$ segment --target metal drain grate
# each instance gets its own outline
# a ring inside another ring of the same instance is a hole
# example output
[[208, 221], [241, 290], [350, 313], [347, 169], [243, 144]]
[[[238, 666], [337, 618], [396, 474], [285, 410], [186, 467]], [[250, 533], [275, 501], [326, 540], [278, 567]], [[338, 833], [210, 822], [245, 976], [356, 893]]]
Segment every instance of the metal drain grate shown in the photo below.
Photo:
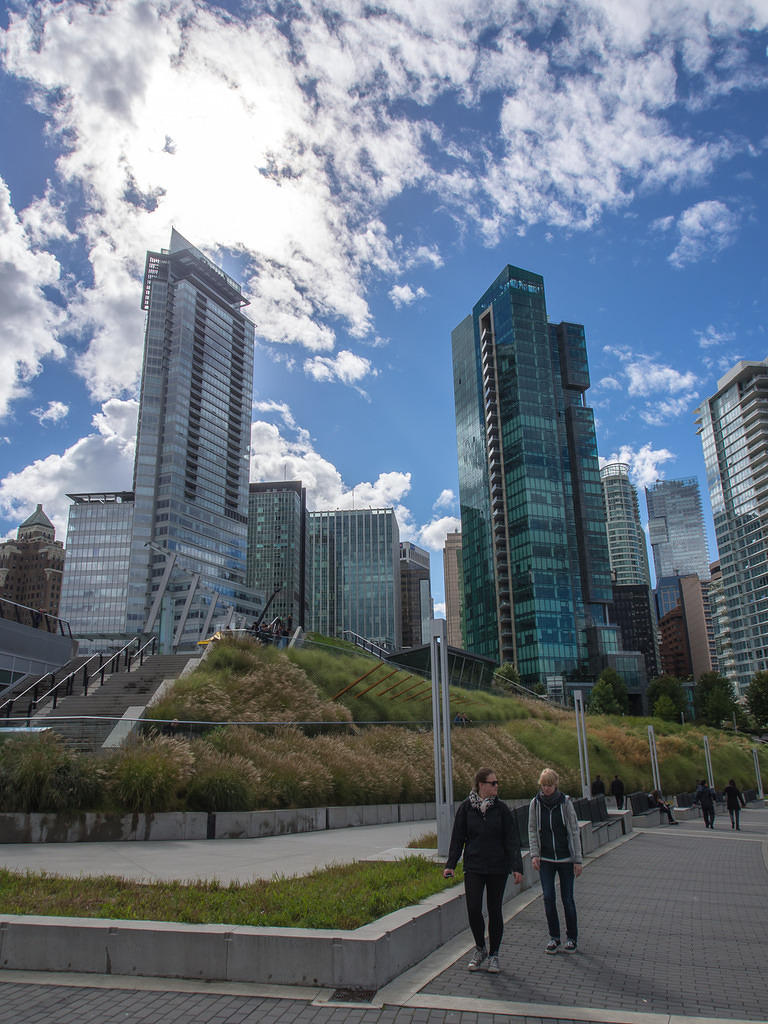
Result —
[[337, 988], [330, 997], [329, 1002], [345, 1002], [368, 1003], [372, 1002], [377, 990], [373, 990], [360, 988], [349, 987], [347, 988]]

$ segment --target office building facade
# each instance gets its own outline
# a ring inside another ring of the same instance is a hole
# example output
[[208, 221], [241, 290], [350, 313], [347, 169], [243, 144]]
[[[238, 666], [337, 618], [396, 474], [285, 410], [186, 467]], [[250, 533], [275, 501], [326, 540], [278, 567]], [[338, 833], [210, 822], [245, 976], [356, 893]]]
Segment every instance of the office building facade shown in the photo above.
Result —
[[94, 641], [125, 638], [129, 571], [134, 519], [134, 498], [133, 491], [67, 494], [73, 503], [69, 509], [67, 535], [68, 556], [62, 585], [61, 616], [67, 620], [74, 635]]
[[621, 649], [618, 627], [608, 623], [608, 609], [612, 599], [610, 564], [593, 414], [583, 399], [590, 382], [583, 326], [548, 322], [543, 279], [539, 275], [508, 265], [452, 334], [452, 342], [461, 512], [465, 642], [468, 650], [516, 665], [527, 686], [540, 681], [553, 688], [566, 680], [589, 679]]
[[308, 629], [325, 635], [367, 641], [387, 651], [399, 650], [402, 646], [400, 583], [400, 564], [399, 529], [393, 508], [314, 511], [308, 514], [309, 537], [308, 582], [310, 608]]
[[[216, 624], [247, 624], [260, 610], [260, 598], [246, 589], [248, 466], [253, 366], [253, 326], [241, 311], [246, 303], [239, 285], [173, 229], [169, 249], [147, 253], [141, 305], [146, 316], [133, 487], [132, 528], [127, 573], [111, 589], [126, 588], [121, 622], [116, 608], [105, 617], [114, 623], [116, 637], [158, 633], [162, 651], [191, 647]], [[69, 605], [85, 612], [92, 588], [74, 550], [64, 575], [73, 574], [67, 589]], [[74, 504], [88, 504], [88, 529], [98, 534], [97, 519], [103, 514], [105, 527], [115, 513], [108, 501], [89, 500]], [[76, 523], [84, 509], [72, 509]], [[84, 630], [94, 632], [93, 624], [83, 623]]]
[[0, 598], [58, 617], [59, 612], [65, 552], [62, 542], [55, 540], [55, 528], [43, 510], [42, 504], [38, 504], [36, 510], [18, 527], [16, 539], [0, 543]]
[[403, 648], [411, 648], [430, 642], [430, 621], [433, 616], [433, 606], [431, 590], [431, 569], [429, 552], [410, 542], [400, 542], [400, 584], [402, 624], [401, 641]]
[[768, 669], [768, 499], [768, 359], [760, 362], [740, 362], [718, 382], [718, 390], [696, 410], [698, 431], [702, 443], [719, 556], [724, 609], [730, 631], [731, 654], [735, 675], [732, 679], [741, 694], [747, 688], [754, 673]]
[[657, 581], [663, 577], [697, 575], [703, 580], [709, 579], [709, 558], [699, 485], [696, 477], [671, 480], [660, 480], [645, 489], [649, 522], [649, 537], [652, 548], [655, 572]]
[[463, 610], [463, 579], [461, 531], [453, 531], [446, 535], [443, 552], [444, 585], [447, 641], [449, 645], [458, 648], [464, 648], [464, 644], [462, 624]]
[[264, 594], [265, 601], [270, 602], [265, 615], [267, 623], [278, 617], [289, 631], [306, 625], [308, 611], [306, 581], [307, 573], [307, 521], [306, 490], [299, 481], [250, 483], [249, 489], [247, 568], [246, 581], [249, 588]]

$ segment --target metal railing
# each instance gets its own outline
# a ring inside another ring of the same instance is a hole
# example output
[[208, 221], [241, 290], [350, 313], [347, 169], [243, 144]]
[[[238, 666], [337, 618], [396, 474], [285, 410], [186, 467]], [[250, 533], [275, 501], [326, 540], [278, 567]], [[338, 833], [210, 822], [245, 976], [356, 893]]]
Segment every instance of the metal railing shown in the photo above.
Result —
[[[32, 717], [39, 707], [50, 699], [54, 710], [57, 708], [58, 700], [73, 693], [77, 677], [81, 677], [82, 693], [87, 696], [91, 680], [96, 677], [100, 677], [100, 685], [104, 685], [105, 676], [120, 669], [122, 659], [124, 671], [130, 671], [133, 663], [138, 659], [141, 666], [148, 650], [150, 655], [155, 653], [157, 639], [154, 635], [141, 645], [141, 637], [136, 636], [111, 655], [107, 655], [102, 652], [93, 655], [82, 665], [56, 682], [55, 673], [48, 673], [41, 677], [20, 693], [14, 695], [0, 703], [0, 716], [7, 720], [24, 718], [28, 727]], [[19, 716], [13, 716], [13, 705], [30, 696], [26, 712]]]
[[11, 621], [37, 629], [63, 636], [72, 639], [72, 635], [69, 622], [49, 613], [10, 601], [4, 598], [0, 598], [0, 619]]

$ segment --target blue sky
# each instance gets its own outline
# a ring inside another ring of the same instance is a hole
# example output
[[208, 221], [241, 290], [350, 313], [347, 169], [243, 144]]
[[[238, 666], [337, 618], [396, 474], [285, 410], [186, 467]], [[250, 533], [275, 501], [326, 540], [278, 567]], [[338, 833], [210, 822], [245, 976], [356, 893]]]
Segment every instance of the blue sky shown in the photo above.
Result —
[[702, 456], [692, 411], [737, 360], [766, 358], [766, 217], [768, 6], [766, 0], [506, 2], [407, 0], [375, 6], [350, 0], [210, 4], [188, 1], [9, 3], [0, 9], [0, 536], [9, 536], [40, 501], [64, 537], [69, 492], [130, 488], [142, 341], [140, 286], [145, 250], [167, 246], [172, 224], [244, 283], [257, 333], [251, 479], [302, 478], [312, 508], [395, 505], [403, 536], [432, 550], [435, 598], [442, 601], [441, 543], [459, 514], [449, 334], [507, 262], [535, 271], [545, 278], [549, 316], [585, 324], [601, 458], [623, 457], [638, 487], [661, 477], [699, 476], [709, 516]]

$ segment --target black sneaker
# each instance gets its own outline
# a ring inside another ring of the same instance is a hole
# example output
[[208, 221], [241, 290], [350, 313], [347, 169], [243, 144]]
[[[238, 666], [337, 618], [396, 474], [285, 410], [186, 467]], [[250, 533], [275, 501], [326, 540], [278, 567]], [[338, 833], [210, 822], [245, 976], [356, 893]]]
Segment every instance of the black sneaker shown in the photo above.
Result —
[[574, 953], [577, 949], [577, 944], [575, 940], [568, 938], [563, 948], [566, 953]]
[[549, 954], [556, 954], [561, 944], [560, 940], [554, 938], [549, 940], [549, 941], [545, 947], [545, 952]]

